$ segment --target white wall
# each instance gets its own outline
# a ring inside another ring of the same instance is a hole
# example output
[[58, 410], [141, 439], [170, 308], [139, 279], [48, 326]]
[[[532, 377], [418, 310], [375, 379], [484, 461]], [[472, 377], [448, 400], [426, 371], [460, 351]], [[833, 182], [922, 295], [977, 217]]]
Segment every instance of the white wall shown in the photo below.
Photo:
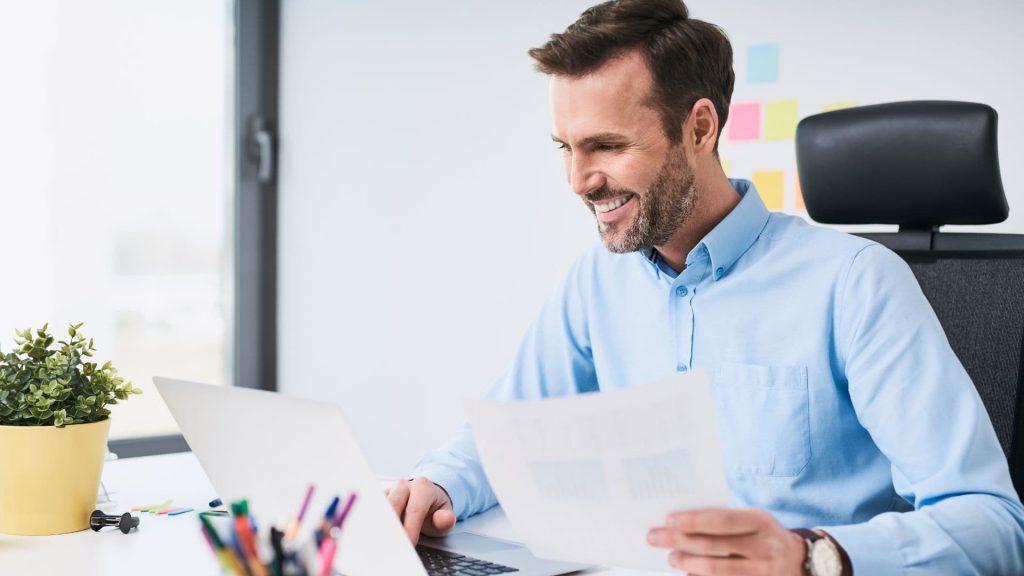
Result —
[[[571, 22], [590, 1], [475, 2], [464, 0], [365, 2], [294, 0], [283, 3], [280, 186], [280, 385], [285, 393], [334, 400], [347, 410], [376, 470], [400, 476], [422, 452], [441, 443], [462, 420], [461, 398], [480, 395], [505, 368], [525, 327], [573, 258], [597, 239], [591, 217], [565, 185], [559, 154], [549, 139], [545, 79], [533, 71], [525, 52]], [[1024, 117], [1018, 101], [1024, 87], [1019, 54], [1024, 54], [1024, 3], [1009, 1], [963, 3], [951, 1], [772, 2], [694, 0], [691, 14], [724, 26], [736, 48], [737, 89], [733, 101], [799, 98], [801, 115], [813, 114], [824, 101], [855, 100], [860, 104], [918, 98], [959, 99], [987, 102], [1000, 111], [1003, 175], [1011, 205], [1011, 221], [990, 229], [1024, 232], [1024, 173], [1018, 162], [1024, 149]], [[792, 171], [792, 142], [722, 145], [723, 156], [734, 158], [735, 175], [766, 166]], [[771, 85], [749, 85], [744, 82], [746, 46], [762, 42], [779, 42], [781, 55], [780, 81]]]

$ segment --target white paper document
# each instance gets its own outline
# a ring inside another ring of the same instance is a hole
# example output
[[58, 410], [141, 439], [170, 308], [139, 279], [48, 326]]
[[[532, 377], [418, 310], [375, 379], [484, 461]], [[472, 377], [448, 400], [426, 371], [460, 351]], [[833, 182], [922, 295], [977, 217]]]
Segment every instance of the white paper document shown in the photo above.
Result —
[[520, 539], [538, 556], [554, 559], [669, 572], [668, 550], [652, 548], [645, 541], [649, 528], [663, 526], [668, 513], [679, 510], [727, 506], [728, 496], [723, 470], [708, 374], [700, 370], [662, 382], [636, 386], [629, 389], [542, 400], [503, 402], [480, 400], [467, 403], [468, 416], [486, 473], [504, 511]]

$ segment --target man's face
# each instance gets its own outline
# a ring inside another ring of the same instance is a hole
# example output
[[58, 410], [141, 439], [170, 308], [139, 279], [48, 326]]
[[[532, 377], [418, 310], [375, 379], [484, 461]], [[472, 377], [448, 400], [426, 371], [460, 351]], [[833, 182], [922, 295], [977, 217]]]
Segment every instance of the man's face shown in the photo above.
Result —
[[571, 186], [595, 215], [602, 240], [610, 251], [620, 253], [666, 244], [692, 212], [696, 197], [695, 175], [686, 158], [683, 144], [673, 146], [664, 134], [659, 113], [647, 103], [651, 93], [652, 78], [639, 53], [631, 52], [606, 64], [592, 74], [580, 78], [552, 77], [550, 91], [553, 139], [563, 148], [567, 176]]

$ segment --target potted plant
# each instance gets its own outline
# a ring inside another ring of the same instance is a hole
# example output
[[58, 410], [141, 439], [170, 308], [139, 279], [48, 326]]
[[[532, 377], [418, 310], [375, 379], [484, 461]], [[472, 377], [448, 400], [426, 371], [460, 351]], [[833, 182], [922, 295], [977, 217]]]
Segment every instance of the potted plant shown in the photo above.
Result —
[[59, 534], [88, 529], [90, 513], [95, 506], [110, 420], [108, 406], [141, 392], [119, 375], [109, 362], [100, 366], [90, 360], [96, 348], [80, 332], [81, 323], [68, 328], [69, 339], [54, 343], [54, 337], [47, 333], [47, 324], [36, 330], [16, 331], [14, 351], [0, 352], [0, 532], [25, 535]]

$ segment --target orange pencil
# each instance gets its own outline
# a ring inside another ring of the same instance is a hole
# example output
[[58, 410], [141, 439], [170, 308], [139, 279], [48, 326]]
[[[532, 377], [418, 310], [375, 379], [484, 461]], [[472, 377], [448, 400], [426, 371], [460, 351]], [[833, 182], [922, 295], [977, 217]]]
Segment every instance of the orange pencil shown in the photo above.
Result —
[[290, 541], [295, 539], [311, 499], [314, 489], [314, 485], [310, 484], [307, 489], [306, 493], [297, 516], [290, 524], [285, 533], [285, 538]]
[[232, 511], [235, 516], [234, 520], [235, 524], [235, 531], [247, 565], [254, 576], [267, 576], [265, 567], [261, 563], [255, 543], [255, 537], [248, 516], [247, 502], [243, 499], [241, 502], [232, 504]]

